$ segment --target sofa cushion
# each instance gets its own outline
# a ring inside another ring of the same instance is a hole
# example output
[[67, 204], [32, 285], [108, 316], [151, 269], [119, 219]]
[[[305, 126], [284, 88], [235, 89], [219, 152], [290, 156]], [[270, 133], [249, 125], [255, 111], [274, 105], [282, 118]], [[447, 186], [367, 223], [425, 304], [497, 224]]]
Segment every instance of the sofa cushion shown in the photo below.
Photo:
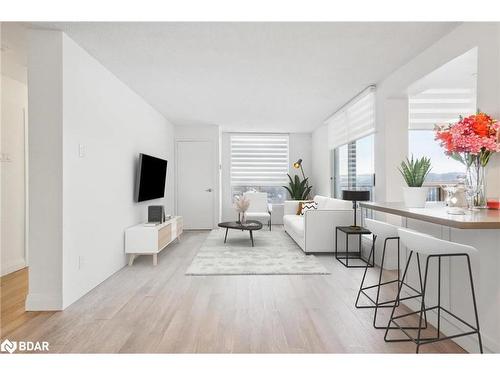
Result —
[[308, 201], [303, 201], [299, 202], [298, 206], [297, 207], [297, 215], [301, 215], [303, 210], [304, 205], [311, 203], [316, 203], [312, 200], [306, 200]]
[[321, 195], [316, 195], [314, 198], [314, 200], [317, 204], [317, 209], [321, 210], [324, 209], [325, 209], [327, 203], [328, 197], [320, 196]]
[[352, 202], [339, 199], [338, 199], [327, 197], [317, 195], [317, 196], [314, 197], [314, 201], [318, 203], [318, 210], [339, 210], [352, 209]]
[[304, 216], [294, 215], [285, 215], [283, 218], [283, 222], [287, 230], [291, 230], [292, 231], [297, 235], [301, 237], [305, 236], [304, 235], [304, 229], [305, 225]]
[[300, 215], [305, 215], [305, 211], [306, 212], [310, 210], [316, 210], [317, 208], [317, 203], [313, 201], [309, 202], [304, 202], [303, 204], [302, 202]]

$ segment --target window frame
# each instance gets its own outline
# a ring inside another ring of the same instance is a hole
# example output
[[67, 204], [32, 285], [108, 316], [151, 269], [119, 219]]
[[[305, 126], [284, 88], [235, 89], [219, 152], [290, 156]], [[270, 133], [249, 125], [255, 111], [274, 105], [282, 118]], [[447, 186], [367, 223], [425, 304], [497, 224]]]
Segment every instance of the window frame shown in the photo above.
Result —
[[[287, 194], [286, 190], [283, 186], [287, 184], [288, 180], [287, 173], [289, 173], [290, 157], [290, 141], [288, 133], [229, 133], [229, 192], [231, 202], [236, 195], [241, 195], [241, 193], [235, 193], [235, 190], [251, 191], [253, 190], [267, 192], [262, 189], [277, 188], [283, 190], [283, 199], [276, 200], [272, 198], [272, 194], [268, 194], [268, 202], [272, 204], [283, 204], [287, 198]], [[270, 139], [274, 137], [278, 139], [286, 139], [286, 154], [285, 161], [280, 164], [284, 174], [283, 179], [272, 183], [268, 181], [253, 181], [253, 183], [245, 184], [241, 183], [234, 183], [233, 176], [234, 170], [233, 147], [233, 139], [238, 137], [243, 138], [257, 138], [261, 137], [264, 139]]]
[[[371, 184], [369, 187], [370, 195], [370, 199], [374, 201], [375, 193], [375, 184], [376, 180], [375, 175], [375, 167], [374, 163], [375, 155], [375, 134], [372, 133], [365, 136], [337, 147], [331, 150], [331, 156], [333, 161], [332, 182], [331, 193], [334, 198], [340, 199], [342, 190], [346, 188], [356, 190], [358, 186], [357, 176], [358, 177], [357, 171], [358, 151], [357, 142], [368, 137], [373, 137], [372, 148], [372, 159], [373, 163], [372, 167], [373, 171], [371, 179]], [[340, 187], [340, 167], [339, 163], [340, 159], [339, 153], [341, 148], [347, 146], [347, 187]], [[367, 188], [365, 185], [363, 188]]]

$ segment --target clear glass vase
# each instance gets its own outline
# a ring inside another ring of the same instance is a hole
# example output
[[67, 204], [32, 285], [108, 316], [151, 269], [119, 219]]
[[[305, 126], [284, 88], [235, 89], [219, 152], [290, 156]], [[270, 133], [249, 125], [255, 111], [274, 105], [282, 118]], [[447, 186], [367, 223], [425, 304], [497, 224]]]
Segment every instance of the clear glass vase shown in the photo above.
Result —
[[478, 158], [468, 165], [466, 172], [466, 189], [470, 192], [469, 201], [470, 208], [482, 208], [486, 207], [486, 189], [485, 168], [480, 162], [479, 158]]
[[238, 215], [238, 222], [241, 224], [246, 224], [246, 217], [245, 212], [239, 212]]

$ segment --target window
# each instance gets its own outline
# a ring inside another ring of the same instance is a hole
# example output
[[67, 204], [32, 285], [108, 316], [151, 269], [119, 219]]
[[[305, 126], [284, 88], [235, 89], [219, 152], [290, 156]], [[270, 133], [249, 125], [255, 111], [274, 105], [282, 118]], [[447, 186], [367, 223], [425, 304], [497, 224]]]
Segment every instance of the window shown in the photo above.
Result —
[[244, 192], [253, 190], [268, 193], [268, 198], [270, 203], [282, 203], [286, 198], [286, 191], [282, 186], [288, 184], [288, 179], [287, 175], [289, 166], [289, 140], [288, 135], [265, 135], [254, 134], [250, 135], [231, 135], [230, 145], [231, 155], [231, 193], [233, 198], [237, 195], [242, 195]]
[[428, 200], [441, 200], [440, 184], [453, 183], [458, 181], [459, 177], [465, 175], [465, 166], [459, 162], [447, 156], [435, 137], [434, 128], [436, 124], [444, 124], [456, 122], [460, 116], [466, 116], [475, 112], [475, 90], [471, 88], [436, 88], [425, 90], [418, 94], [409, 96], [409, 135], [408, 139], [409, 149], [409, 154], [417, 158], [424, 156], [431, 158], [432, 168], [426, 180], [426, 185], [432, 187], [429, 193]]
[[457, 182], [458, 178], [465, 174], [465, 166], [459, 162], [447, 156], [440, 145], [435, 139], [434, 131], [428, 130], [409, 130], [409, 154], [419, 158], [423, 156], [431, 158], [432, 168], [426, 180], [429, 185], [438, 185], [442, 183]]
[[343, 190], [348, 189], [369, 190], [372, 200], [375, 181], [374, 172], [374, 148], [375, 118], [375, 87], [371, 86], [347, 103], [327, 120], [329, 139], [329, 146], [333, 154], [333, 172], [332, 195], [336, 198], [341, 198]]
[[330, 117], [326, 122], [328, 126], [328, 142], [331, 150], [354, 141], [365, 137], [375, 132], [375, 87], [371, 86], [347, 103]]
[[342, 190], [349, 189], [368, 190], [373, 200], [374, 176], [374, 134], [368, 136], [341, 146], [334, 149], [334, 173], [333, 196], [340, 199], [342, 195]]
[[432, 163], [432, 169], [427, 179], [429, 185], [438, 185], [442, 183], [456, 182], [459, 176], [465, 174], [465, 167], [457, 161], [445, 155], [444, 151], [435, 139], [434, 128], [436, 124], [444, 124], [456, 122], [460, 116], [465, 116], [475, 113], [475, 90], [471, 88], [433, 88], [409, 97], [409, 154], [418, 157], [426, 156], [430, 158]]

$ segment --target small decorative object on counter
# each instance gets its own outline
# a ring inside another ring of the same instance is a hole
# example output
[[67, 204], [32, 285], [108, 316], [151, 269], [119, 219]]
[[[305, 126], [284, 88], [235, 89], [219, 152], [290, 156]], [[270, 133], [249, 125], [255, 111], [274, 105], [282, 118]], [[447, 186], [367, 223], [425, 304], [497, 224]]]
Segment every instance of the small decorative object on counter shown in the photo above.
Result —
[[245, 212], [249, 209], [250, 201], [247, 197], [243, 196], [235, 196], [233, 206], [238, 214], [239, 219], [238, 221], [243, 224], [246, 222]]
[[489, 209], [493, 209], [500, 210], [500, 200], [496, 199], [498, 200], [492, 199], [488, 199], [487, 202], [487, 206]]
[[469, 208], [478, 207], [482, 208], [486, 207], [486, 191], [485, 168], [489, 161], [492, 154], [500, 151], [500, 144], [499, 135], [500, 125], [497, 120], [484, 113], [478, 111], [477, 114], [466, 117], [460, 117], [459, 121], [453, 124], [441, 125], [435, 125], [436, 140], [440, 141], [441, 146], [445, 149], [445, 153], [466, 166], [466, 192], [469, 202]]
[[445, 201], [446, 206], [451, 207], [456, 207], [457, 205], [458, 200], [456, 196], [454, 195], [457, 193], [458, 189], [458, 184], [444, 184], [440, 186], [446, 194]]

